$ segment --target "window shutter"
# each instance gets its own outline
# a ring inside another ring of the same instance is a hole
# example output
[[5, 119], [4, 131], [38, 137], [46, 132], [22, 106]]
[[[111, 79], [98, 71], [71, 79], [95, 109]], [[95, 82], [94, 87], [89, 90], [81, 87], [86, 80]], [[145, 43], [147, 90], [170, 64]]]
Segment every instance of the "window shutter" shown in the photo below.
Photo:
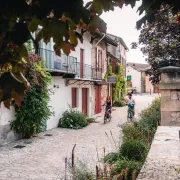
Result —
[[114, 73], [116, 73], [117, 68], [116, 63], [117, 62], [113, 59], [111, 63], [112, 67], [113, 74]]
[[76, 88], [72, 88], [72, 108], [75, 108], [76, 106]]

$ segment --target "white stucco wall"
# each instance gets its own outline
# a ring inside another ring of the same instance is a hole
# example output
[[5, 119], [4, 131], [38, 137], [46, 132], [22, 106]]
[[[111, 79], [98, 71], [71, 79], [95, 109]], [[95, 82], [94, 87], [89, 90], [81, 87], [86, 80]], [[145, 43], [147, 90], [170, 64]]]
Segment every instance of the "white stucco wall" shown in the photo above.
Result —
[[[69, 108], [69, 104], [71, 107], [72, 103], [71, 88], [77, 88], [77, 106], [78, 104], [77, 111], [78, 109], [81, 113], [82, 111], [82, 88], [88, 88], [88, 116], [92, 116], [94, 112], [92, 109], [92, 105], [93, 101], [92, 96], [92, 85], [85, 85], [88, 83], [82, 85], [78, 85], [82, 83], [83, 82], [78, 82], [74, 84], [66, 86], [65, 83], [65, 79], [59, 76], [54, 76], [52, 79], [51, 85], [47, 88], [53, 93], [50, 93], [50, 100], [49, 104], [54, 112], [54, 116], [51, 116], [47, 122], [47, 130], [49, 129], [56, 128], [58, 125], [59, 120], [63, 113], [65, 111]], [[10, 131], [9, 122], [15, 118], [15, 112], [13, 107], [10, 108], [10, 110], [4, 107], [3, 103], [1, 104], [0, 113], [0, 145], [10, 142], [14, 141], [16, 138], [13, 133], [14, 132]], [[59, 86], [59, 88], [54, 88], [54, 84]], [[75, 81], [69, 81], [70, 84], [74, 82]]]
[[129, 66], [126, 68], [126, 76], [131, 75], [132, 79], [132, 87], [136, 87], [138, 93], [141, 93], [141, 72], [140, 72]]
[[5, 144], [9, 142], [11, 142], [15, 140], [17, 138], [13, 135], [15, 134], [10, 130], [10, 126], [9, 125], [11, 120], [14, 120], [15, 116], [15, 112], [14, 107], [11, 106], [10, 109], [5, 108], [3, 103], [1, 103], [0, 110], [0, 145]]
[[[55, 113], [55, 115], [50, 117], [50, 118], [47, 122], [47, 129], [51, 129], [57, 127], [58, 125], [59, 120], [65, 110], [69, 109], [69, 105], [71, 106], [72, 104], [71, 88], [77, 88], [77, 106], [78, 104], [77, 111], [78, 109], [81, 113], [82, 111], [82, 88], [88, 88], [88, 116], [91, 116], [93, 112], [92, 111], [92, 86], [90, 85], [78, 85], [82, 83], [83, 82], [78, 82], [74, 84], [66, 86], [65, 83], [65, 79], [59, 76], [54, 76], [51, 84], [49, 88], [53, 92], [50, 96], [50, 99], [49, 106], [51, 106]], [[60, 87], [58, 88], [54, 88], [54, 85], [58, 85]], [[75, 81], [70, 81], [69, 84], [73, 83]]]
[[90, 43], [91, 37], [89, 33], [84, 33], [83, 39], [83, 43], [81, 43], [78, 39], [78, 44], [76, 48], [75, 47], [75, 51], [71, 51], [70, 56], [76, 57], [77, 58], [77, 62], [80, 62], [80, 49], [83, 49], [84, 51], [84, 64], [92, 65], [91, 64], [91, 54], [92, 44]]
[[5, 125], [9, 123], [9, 121], [13, 120], [15, 117], [15, 111], [13, 106], [10, 107], [10, 109], [8, 109], [3, 105], [5, 104], [1, 103], [0, 110], [0, 126], [3, 125]]
[[[49, 129], [57, 127], [59, 120], [59, 119], [64, 111], [68, 109], [68, 104], [72, 106], [71, 88], [73, 87], [78, 88], [78, 98], [77, 103], [78, 101], [78, 108], [77, 108], [81, 113], [82, 111], [82, 88], [88, 88], [88, 116], [92, 116], [93, 114], [92, 101], [92, 85], [83, 85], [89, 83], [85, 83], [82, 85], [77, 85], [82, 83], [83, 81], [78, 82], [72, 85], [65, 86], [65, 79], [59, 76], [55, 76], [57, 77], [53, 77], [52, 84], [51, 82], [50, 88], [54, 93], [50, 95], [51, 100], [50, 101], [49, 105], [51, 106], [55, 113], [55, 115], [50, 118], [47, 123], [47, 129]], [[83, 63], [88, 65], [92, 65], [92, 44], [90, 43], [91, 37], [89, 33], [84, 33], [83, 39], [83, 43], [81, 43], [78, 39], [78, 44], [74, 51], [72, 51], [69, 55], [77, 58], [77, 62], [80, 62], [80, 49], [84, 49], [84, 61]], [[51, 42], [46, 45], [44, 44], [46, 43], [41, 43], [41, 48], [48, 49], [52, 51], [54, 50], [53, 48], [54, 42], [53, 44], [53, 39], [51, 39]], [[55, 85], [59, 85], [59, 89], [52, 87]], [[75, 81], [73, 81], [69, 83], [73, 83]]]
[[[53, 111], [55, 112], [54, 116], [51, 116], [49, 120], [47, 122], [47, 129], [51, 129], [57, 127], [59, 120], [59, 119], [64, 111], [68, 109], [68, 104], [70, 105], [72, 104], [71, 89], [73, 87], [78, 88], [77, 95], [78, 93], [78, 97], [77, 101], [78, 103], [78, 107], [77, 109], [82, 112], [82, 88], [88, 88], [88, 116], [90, 116], [94, 115], [94, 109], [93, 104], [95, 104], [95, 102], [93, 102], [93, 85], [90, 85], [89, 82], [82, 84], [83, 81], [78, 82], [74, 84], [66, 86], [65, 84], [65, 80], [60, 76], [54, 76], [51, 84], [49, 88], [52, 92], [50, 96], [50, 99], [49, 106], [51, 106]], [[5, 144], [6, 140], [11, 139], [12, 141], [13, 134], [9, 127], [9, 121], [15, 118], [15, 113], [13, 108], [12, 106], [10, 111], [2, 104], [0, 108], [0, 144]], [[83, 43], [79, 42], [77, 48], [76, 46], [75, 51], [72, 51], [70, 55], [77, 58], [77, 62], [80, 62], [80, 49], [84, 49], [84, 63], [88, 65], [92, 65], [92, 44], [90, 44], [90, 40], [91, 38], [90, 34], [86, 33], [85, 32]], [[53, 51], [53, 39], [51, 39], [51, 42], [46, 45], [44, 44], [46, 43], [41, 43], [41, 48], [46, 49], [48, 49]], [[59, 86], [59, 88], [54, 88], [54, 84]], [[103, 53], [103, 58], [106, 58], [104, 54]], [[71, 83], [75, 81], [70, 82]], [[3, 137], [4, 139], [1, 138]]]

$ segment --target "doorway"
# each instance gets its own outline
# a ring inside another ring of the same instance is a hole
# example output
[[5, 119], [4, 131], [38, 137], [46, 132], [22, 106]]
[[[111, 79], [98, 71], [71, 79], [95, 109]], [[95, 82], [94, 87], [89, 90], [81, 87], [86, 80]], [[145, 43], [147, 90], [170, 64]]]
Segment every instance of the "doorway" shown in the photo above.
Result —
[[95, 86], [95, 114], [97, 114], [101, 112], [101, 86]]
[[82, 88], [82, 113], [85, 115], [89, 114], [88, 113], [88, 89], [86, 88]]

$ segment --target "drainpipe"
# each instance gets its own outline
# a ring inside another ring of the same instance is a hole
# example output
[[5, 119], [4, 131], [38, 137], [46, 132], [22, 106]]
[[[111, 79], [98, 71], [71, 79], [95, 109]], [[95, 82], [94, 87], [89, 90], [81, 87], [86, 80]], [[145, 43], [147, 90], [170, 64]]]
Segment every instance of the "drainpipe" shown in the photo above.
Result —
[[[110, 95], [110, 84], [108, 82], [107, 93], [109, 97]], [[108, 71], [108, 69], [109, 61], [107, 53], [107, 52], [106, 50], [107, 62], [107, 67], [106, 67]]]
[[[107, 35], [105, 33], [102, 33], [103, 34], [103, 37], [95, 45], [92, 46], [92, 49], [95, 48], [105, 37]], [[96, 75], [97, 75], [97, 72], [96, 72]], [[96, 55], [97, 56], [97, 55]], [[97, 57], [96, 58], [97, 58]]]
[[102, 32], [103, 36], [92, 48], [94, 48], [103, 40], [106, 35], [107, 34], [103, 33]]
[[105, 33], [101, 33], [103, 34], [103, 36], [96, 44], [92, 46], [92, 50], [94, 48], [105, 38], [106, 34]]

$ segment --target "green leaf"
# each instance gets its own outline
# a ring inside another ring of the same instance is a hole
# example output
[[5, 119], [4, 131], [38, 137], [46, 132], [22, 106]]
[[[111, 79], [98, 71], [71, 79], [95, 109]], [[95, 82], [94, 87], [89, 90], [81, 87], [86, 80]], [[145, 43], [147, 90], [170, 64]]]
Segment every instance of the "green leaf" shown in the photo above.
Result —
[[63, 43], [62, 45], [62, 49], [65, 54], [68, 55], [69, 55], [71, 51], [73, 48], [74, 47], [70, 44], [68, 43]]
[[93, 16], [91, 19], [91, 21], [89, 25], [89, 30], [90, 28], [91, 33], [95, 32], [98, 28], [100, 32], [106, 32], [107, 27], [105, 22], [98, 16]]
[[39, 32], [37, 35], [36, 40], [39, 41], [42, 39], [43, 39], [46, 44], [49, 42], [50, 42], [51, 34], [51, 29], [49, 28], [43, 27]]
[[103, 2], [100, 0], [94, 0], [92, 3], [92, 8], [96, 13], [101, 14], [102, 14], [104, 7]]
[[77, 37], [74, 31], [70, 30], [69, 30], [68, 34], [69, 32], [70, 43], [76, 46], [78, 43]]
[[77, 26], [70, 18], [67, 18], [69, 26], [71, 30], [76, 30]]
[[31, 32], [34, 32], [38, 29], [39, 21], [37, 18], [32, 18], [32, 20], [30, 22], [28, 27]]

